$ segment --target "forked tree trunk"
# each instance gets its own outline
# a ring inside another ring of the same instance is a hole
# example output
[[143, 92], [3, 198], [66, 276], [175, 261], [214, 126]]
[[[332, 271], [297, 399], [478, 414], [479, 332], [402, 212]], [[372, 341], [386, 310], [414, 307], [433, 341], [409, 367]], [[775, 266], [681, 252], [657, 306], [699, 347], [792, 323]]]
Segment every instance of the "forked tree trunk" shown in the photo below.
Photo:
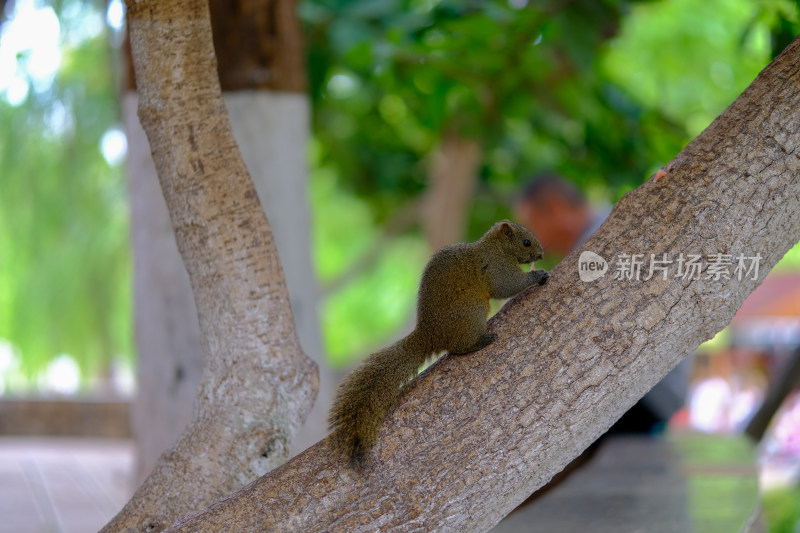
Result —
[[106, 526], [105, 531], [160, 531], [188, 512], [204, 507], [285, 461], [296, 432], [311, 407], [318, 386], [316, 366], [300, 349], [285, 283], [268, 222], [234, 140], [221, 95], [213, 49], [207, 4], [202, 1], [129, 1], [128, 20], [139, 94], [139, 115], [148, 137], [179, 249], [189, 275], [197, 308], [206, 363], [191, 422], [176, 445], [159, 459], [158, 465], [123, 510]]
[[[676, 157], [666, 175], [653, 178], [624, 197], [598, 232], [551, 271], [550, 282], [514, 298], [491, 322], [490, 328], [499, 335], [494, 345], [468, 356], [444, 358], [414, 383], [400, 405], [387, 417], [366, 471], [358, 474], [333, 458], [324, 441], [203, 512], [183, 520], [169, 531], [195, 532], [240, 531], [486, 531], [587, 447], [687, 354], [726, 325], [747, 296], [800, 236], [800, 40], [796, 40], [783, 54], [774, 60], [732, 106]], [[589, 283], [579, 280], [579, 252], [592, 251], [612, 262], [605, 276]], [[645, 254], [645, 272], [637, 279], [614, 279], [623, 254]], [[680, 276], [678, 269], [681, 256], [700, 255], [704, 266], [699, 275]], [[659, 272], [645, 281], [650, 255], [672, 261], [665, 280]], [[736, 277], [737, 256], [758, 258], [759, 272]], [[731, 258], [729, 277], [715, 275], [709, 267], [717, 253]]]
[[[210, 8], [220, 82], [234, 135], [265, 209], [271, 216], [273, 233], [285, 273], [300, 342], [305, 352], [320, 365], [320, 390], [315, 405], [292, 445], [293, 454], [324, 437], [324, 414], [329, 405], [335, 385], [334, 373], [325, 365], [317, 313], [319, 292], [311, 262], [310, 217], [307, 195], [308, 179], [306, 145], [309, 136], [310, 104], [305, 88], [305, 59], [295, 0], [214, 0]], [[140, 484], [151, 471], [162, 452], [173, 444], [191, 419], [193, 401], [200, 382], [203, 364], [197, 315], [189, 280], [180, 256], [147, 141], [137, 115], [138, 101], [131, 67], [123, 100], [123, 112], [129, 143], [128, 161], [134, 262], [135, 336], [138, 349], [138, 392], [131, 413], [136, 445], [135, 483]], [[130, 47], [126, 46], [126, 64], [131, 66]]]

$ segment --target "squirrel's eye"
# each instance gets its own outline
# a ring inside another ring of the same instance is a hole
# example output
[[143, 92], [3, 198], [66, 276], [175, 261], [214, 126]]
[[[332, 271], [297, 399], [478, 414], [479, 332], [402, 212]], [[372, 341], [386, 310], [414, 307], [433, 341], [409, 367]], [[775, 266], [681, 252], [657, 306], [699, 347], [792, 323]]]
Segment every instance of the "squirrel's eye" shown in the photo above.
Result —
[[522, 242], [523, 246], [528, 247], [532, 246], [531, 245], [531, 241], [527, 239], [524, 239]]

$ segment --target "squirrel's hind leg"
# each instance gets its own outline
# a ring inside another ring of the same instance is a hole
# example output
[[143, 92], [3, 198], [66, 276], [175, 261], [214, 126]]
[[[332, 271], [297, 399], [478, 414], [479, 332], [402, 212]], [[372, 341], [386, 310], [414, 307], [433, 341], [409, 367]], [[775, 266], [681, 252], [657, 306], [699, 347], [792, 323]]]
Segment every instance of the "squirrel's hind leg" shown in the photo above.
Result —
[[497, 337], [497, 334], [487, 332], [482, 335], [475, 344], [462, 351], [450, 351], [451, 354], [456, 355], [463, 355], [471, 353], [479, 350], [489, 345], [495, 341]]
[[487, 332], [487, 316], [489, 308], [488, 301], [485, 306], [473, 306], [462, 309], [454, 319], [452, 323], [459, 325], [451, 333], [449, 341], [448, 352], [454, 355], [464, 355], [481, 349], [492, 343], [497, 338], [496, 334]]

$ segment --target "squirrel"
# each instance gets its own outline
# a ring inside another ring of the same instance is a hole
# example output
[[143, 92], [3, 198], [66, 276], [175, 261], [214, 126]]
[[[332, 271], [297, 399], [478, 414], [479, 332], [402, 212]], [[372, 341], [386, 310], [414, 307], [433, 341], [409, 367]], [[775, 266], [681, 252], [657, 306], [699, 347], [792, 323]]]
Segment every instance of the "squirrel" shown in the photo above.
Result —
[[[444, 352], [455, 355], [467, 354], [484, 348], [496, 340], [496, 334], [487, 332], [487, 320], [490, 309], [489, 298], [510, 298], [530, 286], [544, 284], [550, 276], [545, 270], [533, 270], [533, 262], [542, 258], [543, 250], [533, 233], [523, 226], [506, 220], [494, 224], [477, 242], [455, 244], [445, 247], [433, 254], [422, 274], [418, 296], [416, 328], [407, 336], [394, 344], [371, 355], [345, 378], [339, 387], [328, 418], [329, 429], [333, 432], [329, 443], [334, 453], [347, 458], [351, 467], [359, 469], [365, 465], [366, 456], [377, 440], [378, 431], [385, 416], [398, 402], [404, 386], [415, 377], [419, 369], [430, 356]], [[532, 265], [530, 271], [522, 271], [520, 263]]]

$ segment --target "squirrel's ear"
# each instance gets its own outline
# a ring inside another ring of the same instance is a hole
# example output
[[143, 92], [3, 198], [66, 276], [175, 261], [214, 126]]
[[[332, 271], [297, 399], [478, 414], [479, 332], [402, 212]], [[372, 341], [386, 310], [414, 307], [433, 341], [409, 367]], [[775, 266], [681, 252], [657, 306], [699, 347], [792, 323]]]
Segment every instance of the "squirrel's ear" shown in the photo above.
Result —
[[507, 237], [508, 239], [512, 239], [514, 235], [514, 230], [510, 223], [506, 220], [502, 221], [498, 230], [498, 233], [503, 235]]

